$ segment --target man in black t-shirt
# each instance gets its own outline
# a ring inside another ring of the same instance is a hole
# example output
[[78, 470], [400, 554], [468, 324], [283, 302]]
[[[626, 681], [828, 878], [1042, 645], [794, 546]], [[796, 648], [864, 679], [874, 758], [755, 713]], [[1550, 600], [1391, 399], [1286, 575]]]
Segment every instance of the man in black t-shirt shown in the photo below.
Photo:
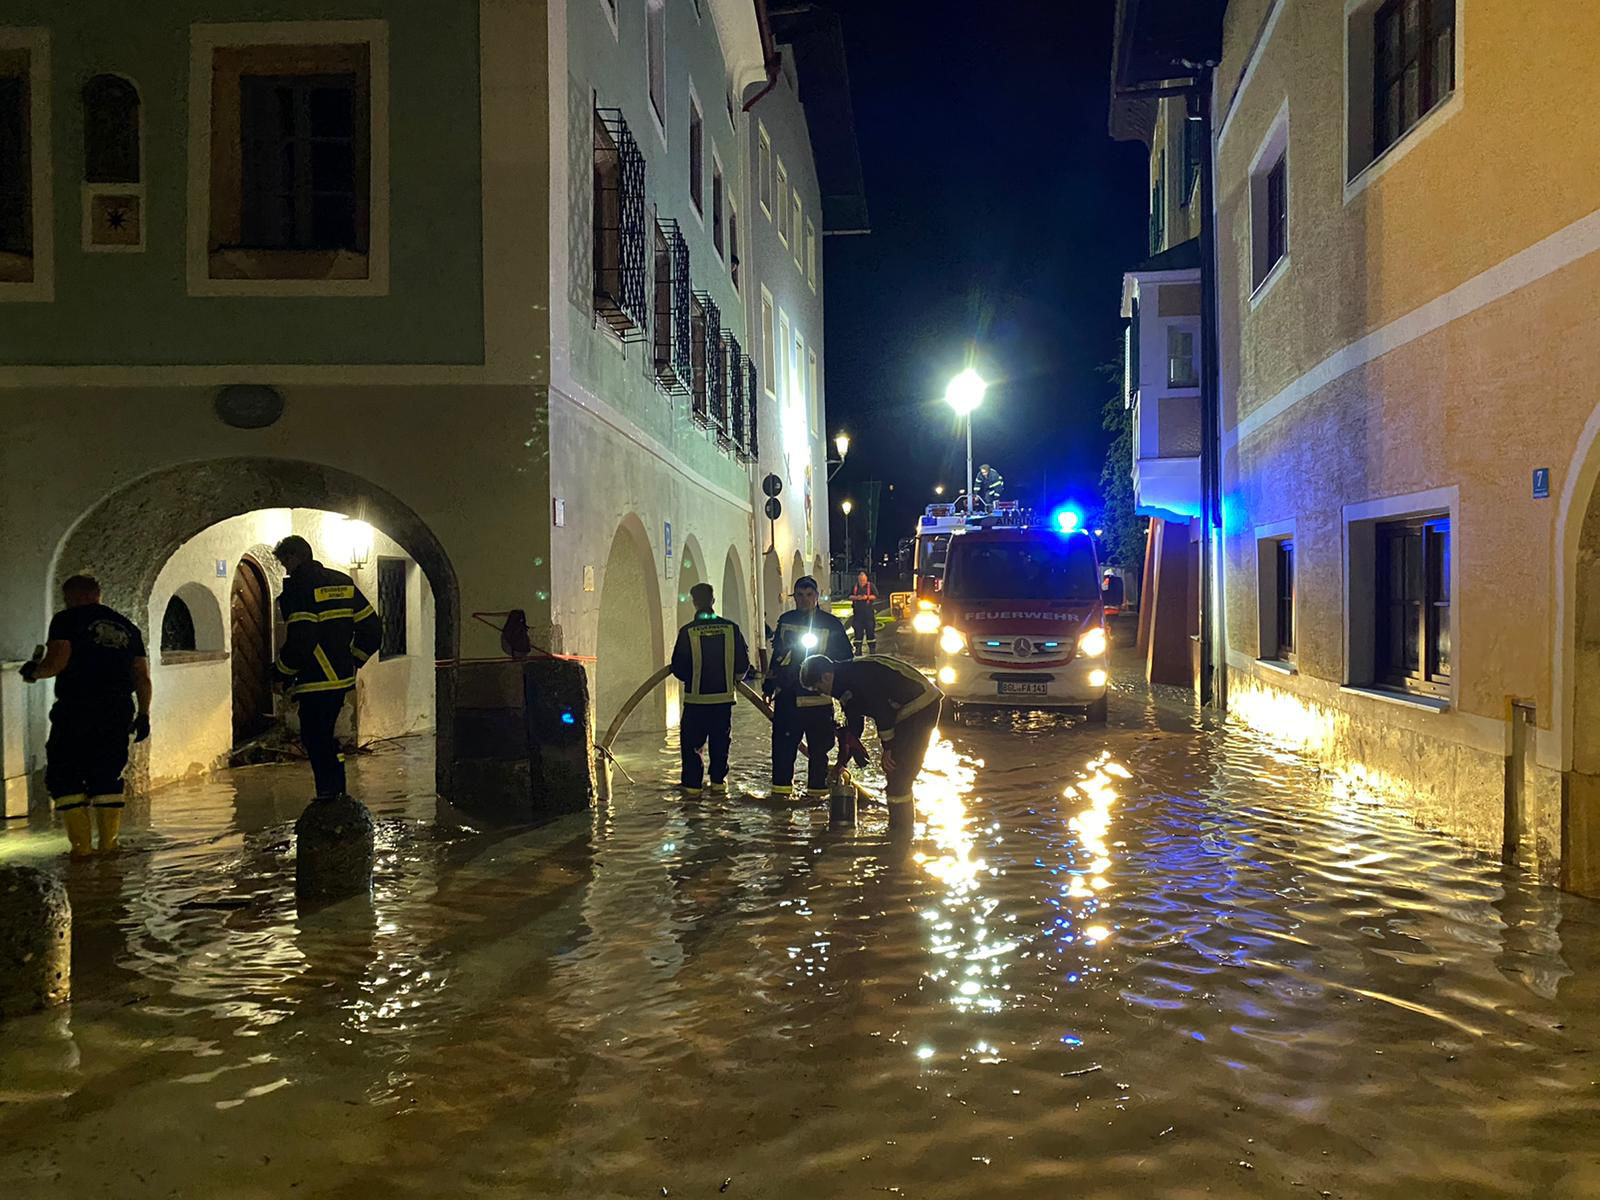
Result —
[[97, 825], [101, 852], [118, 849], [124, 785], [122, 777], [129, 757], [129, 737], [141, 742], [149, 736], [151, 683], [145, 646], [139, 629], [120, 613], [100, 603], [101, 587], [91, 576], [74, 575], [62, 586], [66, 607], [51, 619], [44, 658], [24, 665], [21, 674], [26, 682], [55, 677], [55, 701], [50, 714], [51, 729], [46, 746], [46, 785], [65, 826], [74, 857], [93, 853], [93, 825]]

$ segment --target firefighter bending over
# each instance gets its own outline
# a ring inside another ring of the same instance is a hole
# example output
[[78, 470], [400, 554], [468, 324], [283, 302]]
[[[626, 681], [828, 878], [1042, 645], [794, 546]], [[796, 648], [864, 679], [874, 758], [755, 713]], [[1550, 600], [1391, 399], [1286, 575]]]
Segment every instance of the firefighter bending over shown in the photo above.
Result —
[[348, 575], [325, 566], [315, 559], [308, 541], [292, 534], [279, 542], [272, 553], [288, 573], [278, 603], [280, 619], [286, 623], [287, 638], [275, 665], [279, 683], [286, 686], [298, 705], [301, 741], [313, 771], [316, 801], [336, 799], [346, 795], [346, 769], [335, 735], [335, 727], [346, 698], [355, 685], [356, 672], [382, 645], [382, 626], [377, 613]]
[[794, 587], [795, 608], [780, 616], [773, 638], [772, 669], [763, 682], [763, 695], [775, 696], [772, 730], [772, 795], [791, 795], [796, 753], [802, 739], [806, 742], [808, 762], [807, 783], [811, 798], [827, 796], [830, 752], [833, 745], [833, 705], [830, 699], [801, 684], [800, 667], [806, 657], [815, 653], [847, 660], [853, 656], [845, 626], [830, 613], [818, 609], [819, 591], [814, 577], [800, 576]]
[[679, 732], [681, 765], [680, 785], [689, 795], [701, 793], [704, 767], [700, 749], [709, 744], [709, 792], [725, 795], [736, 681], [746, 676], [750, 667], [747, 644], [737, 624], [714, 613], [714, 590], [709, 583], [696, 583], [689, 591], [696, 610], [694, 620], [680, 628], [671, 659], [672, 674], [683, 683], [683, 706]]
[[841, 702], [846, 722], [843, 736], [854, 742], [857, 755], [866, 718], [872, 718], [882, 747], [882, 760], [887, 782], [887, 800], [890, 831], [909, 832], [914, 822], [913, 784], [921, 769], [940, 715], [943, 693], [910, 664], [888, 656], [869, 656], [842, 663], [817, 654], [805, 660], [799, 676], [804, 684]]
[[1004, 484], [1003, 476], [988, 463], [983, 463], [973, 480], [973, 489], [979, 505], [984, 511], [992, 511], [1002, 492]]

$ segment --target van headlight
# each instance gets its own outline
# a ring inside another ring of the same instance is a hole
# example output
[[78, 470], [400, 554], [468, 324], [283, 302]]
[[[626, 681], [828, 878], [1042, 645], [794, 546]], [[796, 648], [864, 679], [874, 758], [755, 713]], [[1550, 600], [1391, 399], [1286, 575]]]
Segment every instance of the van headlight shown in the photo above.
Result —
[[955, 655], [961, 653], [966, 647], [967, 641], [963, 634], [956, 628], [945, 624], [940, 634], [939, 645], [944, 654]]
[[1083, 633], [1078, 642], [1078, 652], [1087, 657], [1100, 657], [1106, 653], [1108, 646], [1108, 639], [1103, 626], [1096, 626]]
[[920, 634], [932, 634], [938, 631], [941, 623], [937, 612], [924, 610], [916, 613], [912, 620], [912, 627], [914, 632]]

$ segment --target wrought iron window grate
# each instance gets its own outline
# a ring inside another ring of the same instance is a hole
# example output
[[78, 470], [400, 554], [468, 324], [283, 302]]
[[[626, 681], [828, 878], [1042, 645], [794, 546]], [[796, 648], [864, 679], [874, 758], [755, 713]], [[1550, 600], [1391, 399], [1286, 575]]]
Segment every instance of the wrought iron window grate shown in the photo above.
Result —
[[717, 440], [724, 449], [734, 449], [738, 458], [743, 459], [744, 421], [744, 398], [742, 368], [742, 349], [736, 336], [730, 332], [723, 332], [723, 347], [724, 377], [727, 381], [727, 401], [723, 419], [717, 423]]
[[747, 452], [752, 461], [759, 459], [758, 412], [760, 395], [757, 366], [754, 358], [746, 356], [744, 362], [745, 389], [747, 400], [748, 431]]
[[594, 183], [593, 208], [594, 302], [596, 319], [604, 321], [623, 341], [639, 341], [647, 337], [649, 308], [647, 296], [646, 244], [645, 160], [619, 109], [596, 109], [594, 116]]
[[694, 292], [692, 296], [693, 356], [692, 415], [697, 424], [708, 428], [717, 423], [725, 403], [720, 317], [720, 310], [710, 295], [704, 292]]
[[669, 394], [682, 394], [690, 391], [692, 379], [691, 290], [688, 246], [676, 221], [657, 219], [655, 233], [653, 372], [656, 385]]

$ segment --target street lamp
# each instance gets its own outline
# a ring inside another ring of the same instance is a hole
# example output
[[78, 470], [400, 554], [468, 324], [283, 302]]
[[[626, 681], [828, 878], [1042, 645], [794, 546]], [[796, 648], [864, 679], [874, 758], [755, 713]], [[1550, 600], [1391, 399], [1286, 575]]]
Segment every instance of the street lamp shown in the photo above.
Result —
[[850, 570], [850, 529], [849, 516], [853, 509], [853, 503], [851, 499], [847, 498], [842, 501], [840, 506], [844, 517], [845, 550], [844, 573], [847, 578]]
[[971, 515], [973, 511], [973, 487], [971, 425], [971, 414], [982, 402], [987, 385], [973, 368], [967, 367], [954, 377], [946, 388], [945, 399], [957, 415], [965, 418], [967, 451], [967, 515]]
[[841, 468], [846, 457], [851, 443], [851, 439], [848, 433], [841, 431], [833, 439], [838, 458], [834, 460], [829, 460], [828, 464], [829, 468], [828, 477], [830, 481], [837, 472]]
[[942, 496], [945, 489], [943, 484], [936, 484], [933, 489], [935, 496]]

